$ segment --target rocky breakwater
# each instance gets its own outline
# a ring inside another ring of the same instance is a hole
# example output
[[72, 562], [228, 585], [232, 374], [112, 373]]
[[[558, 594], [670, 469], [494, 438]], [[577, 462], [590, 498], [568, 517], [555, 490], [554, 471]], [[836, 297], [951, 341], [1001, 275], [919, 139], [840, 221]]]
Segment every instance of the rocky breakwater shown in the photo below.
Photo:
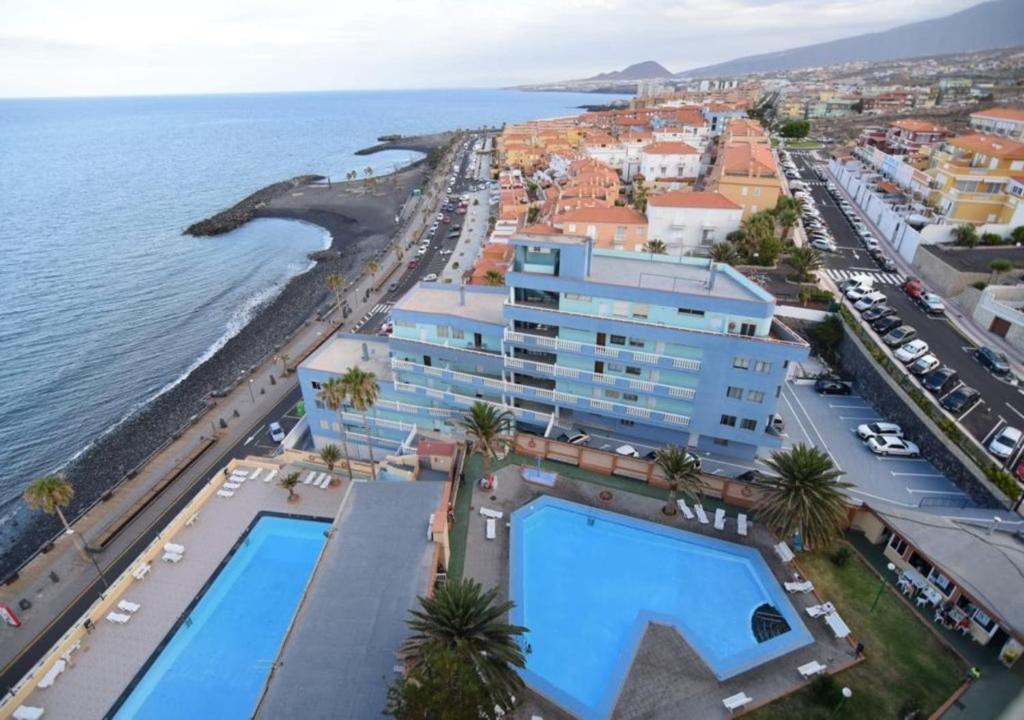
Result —
[[275, 198], [294, 189], [324, 180], [324, 175], [302, 175], [267, 186], [250, 195], [231, 207], [208, 218], [191, 225], [184, 230], [183, 234], [195, 236], [215, 236], [229, 232], [241, 226], [253, 218], [255, 213]]

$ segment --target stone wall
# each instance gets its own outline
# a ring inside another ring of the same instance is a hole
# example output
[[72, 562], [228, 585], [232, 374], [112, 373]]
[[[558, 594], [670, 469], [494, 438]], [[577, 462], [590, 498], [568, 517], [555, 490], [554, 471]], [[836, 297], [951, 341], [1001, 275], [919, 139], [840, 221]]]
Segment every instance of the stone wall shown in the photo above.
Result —
[[873, 405], [886, 420], [899, 424], [921, 449], [922, 453], [936, 468], [953, 482], [979, 506], [1002, 507], [1002, 502], [994, 496], [987, 486], [988, 481], [967, 456], [948, 439], [945, 435], [914, 403], [877, 364], [857, 338], [844, 325], [844, 336], [840, 344], [840, 360], [844, 377], [852, 378], [855, 391]]
[[952, 297], [957, 295], [967, 287], [978, 281], [987, 282], [990, 278], [990, 273], [964, 272], [953, 267], [936, 254], [925, 247], [919, 247], [913, 259], [913, 265], [919, 272], [923, 281], [943, 297]]

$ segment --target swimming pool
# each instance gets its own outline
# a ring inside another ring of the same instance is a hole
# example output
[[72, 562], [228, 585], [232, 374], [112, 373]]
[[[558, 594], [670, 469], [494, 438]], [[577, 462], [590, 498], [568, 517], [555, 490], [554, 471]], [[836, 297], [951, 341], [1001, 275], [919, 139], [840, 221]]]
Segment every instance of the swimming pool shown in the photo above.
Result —
[[[648, 623], [652, 621], [673, 625], [720, 681], [813, 642], [813, 638], [760, 555], [755, 549], [545, 496], [511, 514], [510, 584], [513, 622], [527, 627], [528, 656], [523, 676], [528, 685], [581, 718], [607, 718], [611, 713]], [[785, 621], [775, 636], [759, 641], [754, 629], [754, 614], [767, 606]]]
[[192, 718], [250, 718], [256, 705], [298, 603], [326, 539], [327, 522], [265, 515], [257, 520], [182, 622], [141, 672], [112, 711], [115, 720], [164, 720]]

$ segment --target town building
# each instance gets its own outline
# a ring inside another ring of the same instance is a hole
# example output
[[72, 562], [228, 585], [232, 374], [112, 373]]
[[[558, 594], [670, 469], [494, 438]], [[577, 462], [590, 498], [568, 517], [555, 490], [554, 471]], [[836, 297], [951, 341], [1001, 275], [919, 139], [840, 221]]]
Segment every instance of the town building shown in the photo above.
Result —
[[980, 133], [1007, 137], [1014, 140], [1024, 142], [1024, 109], [1016, 108], [996, 107], [988, 110], [980, 111], [970, 114], [970, 121], [971, 127]]
[[699, 150], [684, 142], [663, 141], [647, 145], [641, 152], [641, 173], [646, 181], [653, 183], [662, 183], [671, 182], [692, 184], [700, 174], [701, 166], [701, 155]]
[[762, 210], [774, 208], [782, 191], [778, 163], [767, 134], [757, 121], [741, 119], [731, 121], [719, 139], [718, 154], [705, 186], [721, 194], [742, 207], [744, 218]]
[[648, 217], [633, 208], [625, 206], [581, 208], [556, 215], [552, 222], [554, 228], [567, 235], [583, 235], [593, 240], [596, 248], [635, 251], [641, 250], [647, 239]]
[[973, 134], [949, 138], [937, 149], [933, 150], [928, 174], [933, 178], [930, 199], [940, 216], [948, 223], [985, 223], [1008, 224], [1021, 221], [1023, 199], [1020, 194], [1024, 180], [1024, 143], [995, 135]]
[[726, 240], [729, 233], [740, 229], [744, 207], [718, 192], [673, 191], [667, 193], [649, 196], [647, 206], [647, 233], [649, 238], [658, 239], [665, 243], [668, 255], [707, 255], [714, 244]]
[[923, 148], [929, 146], [951, 135], [947, 129], [939, 125], [925, 121], [913, 119], [902, 119], [894, 122], [890, 125], [885, 138], [886, 151], [891, 154], [914, 156], [920, 154]]

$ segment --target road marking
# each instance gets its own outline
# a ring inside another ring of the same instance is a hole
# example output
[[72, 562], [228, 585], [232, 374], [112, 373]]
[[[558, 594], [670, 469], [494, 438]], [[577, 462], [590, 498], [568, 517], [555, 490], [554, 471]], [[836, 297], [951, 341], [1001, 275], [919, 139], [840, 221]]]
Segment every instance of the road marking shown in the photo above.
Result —
[[965, 493], [958, 491], [928, 490], [906, 488], [906, 492], [910, 494], [923, 494], [946, 495], [962, 496], [966, 497]]
[[890, 474], [897, 477], [926, 477], [945, 478], [945, 476], [941, 474], [937, 473], [917, 473], [899, 472], [891, 471]]
[[980, 401], [976, 403], [964, 413], [958, 417], [958, 421], [962, 421], [963, 419], [977, 408], [986, 403], [982, 399]]
[[1003, 425], [1007, 424], [1004, 418], [1000, 415], [998, 416], [998, 421], [986, 435], [982, 438], [982, 444], [987, 445], [994, 436], [1002, 429]]
[[929, 462], [922, 458], [917, 458], [910, 456], [897, 456], [891, 455], [889, 456], [873, 455], [877, 461], [895, 461], [918, 462]]
[[1006, 402], [1007, 407], [1016, 414], [1023, 419], [1024, 419], [1024, 413], [1022, 413], [1014, 407], [1008, 402]]
[[915, 503], [913, 504], [900, 502], [894, 499], [869, 493], [855, 488], [846, 488], [848, 493], [861, 495], [895, 505], [908, 508], [916, 508], [920, 506]]
[[828, 404], [829, 407], [835, 409], [873, 409], [869, 404], [855, 405], [836, 405], [829, 403]]
[[874, 414], [868, 417], [850, 416], [840, 416], [839, 419], [844, 420], [881, 420], [881, 417], [876, 414]]
[[[813, 426], [814, 434], [818, 437], [820, 444], [826, 451], [837, 470], [842, 471], [841, 467], [824, 438], [818, 430], [817, 426]], [[791, 391], [793, 398], [800, 407], [809, 422], [811, 419], [810, 415], [806, 410], [801, 400]], [[809, 440], [811, 436], [804, 428], [805, 435]], [[798, 420], [798, 424], [800, 424], [803, 430], [803, 425]]]

